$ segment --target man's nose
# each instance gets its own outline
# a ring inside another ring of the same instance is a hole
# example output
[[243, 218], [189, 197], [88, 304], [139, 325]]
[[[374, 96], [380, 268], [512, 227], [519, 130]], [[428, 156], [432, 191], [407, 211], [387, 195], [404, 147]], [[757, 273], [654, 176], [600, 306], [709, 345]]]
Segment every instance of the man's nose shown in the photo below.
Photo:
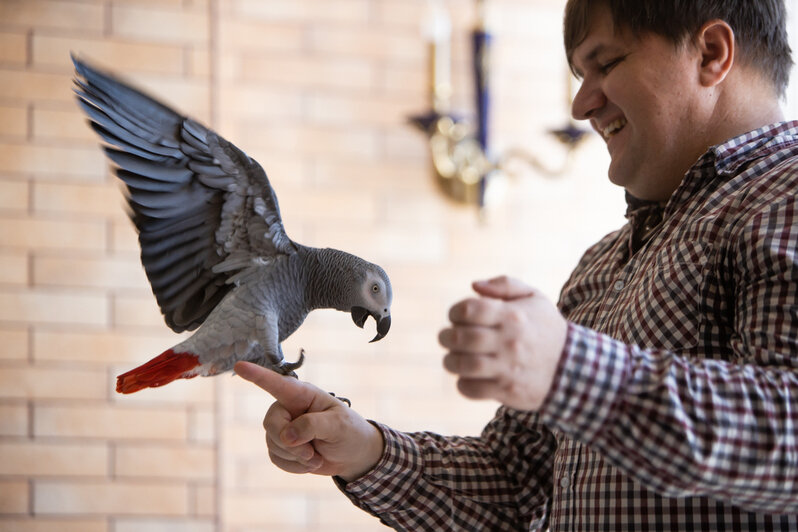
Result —
[[579, 120], [585, 120], [591, 118], [595, 112], [606, 104], [606, 97], [598, 84], [592, 80], [586, 78], [581, 83], [573, 100], [571, 108], [571, 113], [574, 119]]

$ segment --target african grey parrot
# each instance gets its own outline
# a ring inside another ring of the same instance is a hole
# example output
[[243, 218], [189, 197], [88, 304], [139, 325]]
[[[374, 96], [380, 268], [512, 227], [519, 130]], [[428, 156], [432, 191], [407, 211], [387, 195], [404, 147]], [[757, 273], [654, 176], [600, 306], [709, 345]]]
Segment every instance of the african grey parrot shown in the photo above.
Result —
[[263, 168], [238, 148], [208, 128], [73, 56], [76, 72], [76, 94], [93, 130], [111, 146], [103, 146], [108, 157], [117, 165], [116, 174], [125, 184], [131, 219], [138, 230], [142, 263], [167, 325], [176, 332], [198, 329], [193, 335], [140, 366], [117, 377], [117, 393], [131, 393], [147, 387], [161, 386], [179, 378], [214, 375], [230, 370], [238, 360], [248, 360], [293, 377], [305, 357], [291, 364], [284, 359], [280, 343], [298, 328], [312, 309], [329, 308], [350, 312], [356, 325], [362, 328], [369, 315], [378, 323], [374, 342], [384, 337], [390, 329], [391, 282], [382, 268], [341, 250], [311, 248], [291, 241], [284, 229], [276, 197]]

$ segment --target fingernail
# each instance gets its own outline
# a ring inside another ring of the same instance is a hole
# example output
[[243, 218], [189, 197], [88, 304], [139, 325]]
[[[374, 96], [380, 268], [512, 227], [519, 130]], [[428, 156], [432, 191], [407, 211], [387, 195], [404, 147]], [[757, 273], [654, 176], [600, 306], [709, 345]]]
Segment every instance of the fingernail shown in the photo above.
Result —
[[282, 436], [283, 440], [287, 443], [292, 443], [297, 440], [298, 437], [296, 432], [293, 428], [289, 427], [283, 431]]
[[311, 459], [307, 461], [307, 467], [314, 470], [320, 468], [323, 462], [322, 458], [318, 454], [314, 454], [314, 455]]

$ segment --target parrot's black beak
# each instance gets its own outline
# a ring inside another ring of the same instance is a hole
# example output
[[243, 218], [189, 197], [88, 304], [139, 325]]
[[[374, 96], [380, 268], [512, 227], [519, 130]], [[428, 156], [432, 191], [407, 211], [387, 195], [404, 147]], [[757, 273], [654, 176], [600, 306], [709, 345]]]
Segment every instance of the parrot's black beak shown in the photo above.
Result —
[[370, 314], [368, 310], [362, 307], [354, 306], [356, 307], [352, 307], [351, 312], [352, 318], [354, 322], [359, 328], [363, 328], [365, 323], [367, 319]]
[[390, 315], [383, 317], [376, 313], [372, 313], [362, 307], [355, 306], [351, 308], [351, 313], [353, 321], [359, 328], [363, 328], [366, 321], [369, 316], [373, 316], [377, 324], [377, 334], [370, 342], [378, 341], [386, 336], [391, 326], [391, 319]]
[[[377, 326], [377, 335], [369, 342], [371, 343], [380, 340], [386, 336], [390, 329], [391, 323], [391, 319], [390, 315], [389, 315], [379, 320]], [[374, 320], [377, 320], [376, 316]]]

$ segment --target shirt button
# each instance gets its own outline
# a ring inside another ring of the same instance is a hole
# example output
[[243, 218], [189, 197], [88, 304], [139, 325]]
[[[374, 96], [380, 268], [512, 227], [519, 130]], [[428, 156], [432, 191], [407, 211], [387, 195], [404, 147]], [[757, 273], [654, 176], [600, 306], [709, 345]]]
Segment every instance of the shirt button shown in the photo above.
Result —
[[624, 287], [624, 282], [620, 280], [619, 280], [614, 283], [614, 287], [615, 291], [621, 291]]
[[566, 489], [570, 486], [571, 482], [570, 483], [570, 478], [566, 477], [562, 477], [559, 482], [561, 487]]

